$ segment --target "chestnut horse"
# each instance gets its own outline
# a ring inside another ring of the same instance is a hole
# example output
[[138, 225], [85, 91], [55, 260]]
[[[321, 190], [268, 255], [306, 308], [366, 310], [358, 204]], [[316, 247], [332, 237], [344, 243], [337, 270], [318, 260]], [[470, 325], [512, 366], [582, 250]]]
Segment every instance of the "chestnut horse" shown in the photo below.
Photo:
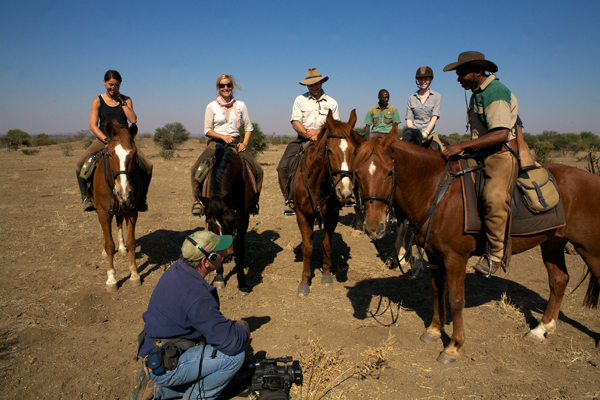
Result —
[[[548, 168], [556, 180], [562, 196], [566, 222], [565, 226], [529, 236], [512, 236], [512, 252], [516, 254], [540, 245], [544, 262], [548, 272], [550, 292], [548, 303], [539, 325], [528, 332], [525, 338], [530, 342], [543, 342], [546, 335], [555, 329], [564, 292], [569, 279], [564, 257], [564, 249], [567, 242], [571, 242], [592, 273], [584, 303], [586, 307], [597, 308], [600, 291], [600, 218], [597, 201], [600, 192], [600, 178], [588, 172], [564, 165], [548, 164]], [[361, 196], [371, 196], [364, 200], [365, 216], [365, 232], [372, 238], [380, 238], [385, 234], [386, 214], [389, 206], [385, 200], [391, 198], [394, 206], [404, 214], [412, 226], [421, 225], [416, 235], [417, 244], [423, 245], [429, 222], [421, 222], [436, 197], [436, 192], [448, 165], [438, 152], [422, 148], [409, 143], [395, 140], [395, 132], [391, 132], [389, 136], [367, 142], [360, 148], [355, 160], [357, 183]], [[463, 203], [459, 179], [455, 179], [441, 199], [433, 216], [431, 231], [425, 247], [429, 263], [432, 264], [433, 320], [421, 337], [423, 342], [435, 342], [441, 338], [445, 322], [445, 290], [448, 285], [450, 308], [453, 320], [453, 330], [451, 340], [437, 359], [442, 363], [450, 363], [456, 361], [465, 340], [462, 314], [465, 303], [465, 291], [464, 284], [467, 260], [476, 249], [476, 244], [485, 244], [485, 234], [473, 235], [463, 233]]]
[[[246, 296], [249, 292], [245, 279], [244, 269], [245, 249], [245, 237], [249, 224], [249, 209], [251, 205], [253, 194], [252, 182], [247, 175], [249, 173], [242, 159], [239, 155], [235, 145], [217, 145], [214, 164], [210, 173], [210, 183], [209, 198], [203, 197], [202, 201], [206, 206], [205, 212], [207, 229], [219, 235], [236, 235], [235, 256], [237, 271], [238, 291], [241, 296]], [[222, 266], [217, 271], [217, 276], [212, 284], [218, 289], [223, 289], [226, 283], [223, 276], [224, 270]], [[226, 260], [230, 260], [233, 253], [230, 253]]]
[[[135, 256], [136, 243], [135, 234], [135, 227], [138, 215], [138, 204], [142, 187], [141, 179], [136, 171], [136, 164], [137, 150], [134, 140], [137, 133], [137, 125], [133, 123], [129, 129], [113, 121], [105, 124], [105, 132], [108, 138], [108, 144], [105, 149], [101, 151], [98, 163], [94, 172], [93, 183], [93, 201], [103, 231], [104, 247], [108, 262], [106, 289], [110, 292], [117, 291], [117, 281], [115, 276], [114, 261], [115, 244], [112, 235], [112, 218], [116, 217], [119, 246], [119, 252], [123, 254], [129, 252], [130, 260], [130, 282], [132, 286], [141, 286], [141, 281], [137, 271]], [[126, 249], [124, 244], [122, 226], [125, 219], [127, 226], [127, 236]]]
[[[331, 254], [333, 234], [339, 220], [339, 209], [346, 203], [351, 200], [354, 190], [354, 173], [350, 169], [354, 159], [356, 150], [365, 140], [353, 130], [357, 119], [355, 110], [352, 110], [348, 123], [335, 121], [330, 109], [326, 119], [326, 128], [317, 139], [304, 153], [295, 172], [294, 191], [294, 199], [297, 221], [302, 237], [303, 271], [297, 294], [301, 297], [308, 295], [310, 291], [309, 283], [311, 279], [310, 263], [313, 250], [314, 228], [315, 218], [324, 224], [325, 236], [322, 244], [323, 254], [323, 274], [320, 282], [325, 285], [333, 285], [333, 279], [331, 272]], [[356, 218], [361, 217], [358, 212]]]

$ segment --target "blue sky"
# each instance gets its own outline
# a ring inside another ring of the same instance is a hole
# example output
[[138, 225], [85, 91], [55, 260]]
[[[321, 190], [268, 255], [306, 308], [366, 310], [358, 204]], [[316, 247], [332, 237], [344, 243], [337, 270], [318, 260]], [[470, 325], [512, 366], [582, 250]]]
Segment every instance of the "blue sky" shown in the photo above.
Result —
[[407, 97], [416, 90], [413, 74], [422, 64], [432, 67], [435, 75], [432, 88], [443, 96], [438, 133], [465, 132], [465, 98], [453, 72], [442, 73], [443, 66], [456, 60], [461, 51], [478, 50], [499, 66], [498, 78], [515, 93], [526, 132], [536, 134], [548, 129], [563, 132], [591, 131], [600, 134], [600, 90], [598, 76], [600, 61], [599, 1], [529, 1], [477, 2], [448, 1], [378, 2], [338, 1], [305, 2], [271, 1], [127, 1], [115, 2], [23, 0], [3, 3], [0, 23], [0, 135], [15, 127], [34, 135], [64, 133], [87, 129], [92, 98], [104, 92], [103, 77], [107, 69], [117, 69], [123, 77], [121, 92], [132, 97], [141, 132], [151, 132], [169, 122], [182, 122], [192, 134], [202, 133], [205, 106], [215, 98], [215, 80], [222, 73], [232, 74], [242, 88], [235, 96], [247, 104], [252, 121], [259, 123], [264, 133], [293, 134], [289, 120], [294, 98], [305, 91], [297, 82], [303, 79], [308, 68], [316, 67], [331, 79], [322, 88], [339, 102], [342, 121], [356, 108], [360, 125], [369, 107], [376, 103], [378, 90], [385, 87], [391, 94], [390, 103], [398, 106], [403, 122]]

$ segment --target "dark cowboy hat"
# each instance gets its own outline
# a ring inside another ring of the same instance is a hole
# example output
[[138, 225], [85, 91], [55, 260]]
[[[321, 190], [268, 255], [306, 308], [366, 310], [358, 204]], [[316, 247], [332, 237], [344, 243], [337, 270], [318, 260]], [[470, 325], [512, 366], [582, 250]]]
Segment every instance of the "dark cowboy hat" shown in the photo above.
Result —
[[307, 70], [306, 76], [305, 80], [299, 82], [299, 84], [306, 86], [315, 84], [316, 83], [320, 81], [326, 82], [329, 78], [326, 76], [322, 76], [316, 68], [312, 68]]
[[466, 66], [468, 64], [469, 67], [477, 67], [490, 72], [494, 73], [498, 71], [498, 67], [492, 62], [488, 60], [486, 60], [484, 54], [474, 51], [468, 51], [461, 53], [458, 57], [458, 61], [447, 65], [443, 70], [445, 72], [455, 70], [462, 66]]

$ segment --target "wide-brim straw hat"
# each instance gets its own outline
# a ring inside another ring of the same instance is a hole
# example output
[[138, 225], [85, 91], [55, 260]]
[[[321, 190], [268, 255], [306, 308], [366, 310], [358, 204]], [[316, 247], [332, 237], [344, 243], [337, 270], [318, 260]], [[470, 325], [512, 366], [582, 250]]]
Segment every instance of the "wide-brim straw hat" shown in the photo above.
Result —
[[498, 71], [498, 67], [492, 62], [488, 60], [486, 60], [484, 54], [474, 51], [468, 51], [461, 53], [458, 57], [458, 61], [447, 65], [443, 70], [445, 72], [455, 70], [462, 66], [477, 67], [481, 68], [486, 71], [494, 73]]
[[306, 86], [315, 84], [316, 83], [321, 82], [319, 81], [326, 82], [329, 78], [326, 76], [322, 76], [319, 72], [317, 68], [310, 68], [312, 69], [308, 69], [306, 75], [306, 79], [299, 82], [299, 84]]

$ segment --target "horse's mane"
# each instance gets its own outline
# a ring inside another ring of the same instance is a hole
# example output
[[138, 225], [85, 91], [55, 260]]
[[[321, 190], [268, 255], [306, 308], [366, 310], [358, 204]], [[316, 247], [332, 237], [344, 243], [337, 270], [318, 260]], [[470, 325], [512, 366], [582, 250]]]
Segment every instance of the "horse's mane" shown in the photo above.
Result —
[[424, 142], [424, 139], [422, 134], [420, 130], [415, 128], [408, 128], [403, 132], [402, 136], [402, 140], [422, 147]]
[[383, 160], [383, 149], [380, 143], [382, 139], [377, 137], [373, 137], [368, 141], [367, 141], [360, 146], [357, 152], [355, 160], [355, 165], [361, 165], [368, 158], [373, 154]]
[[128, 129], [125, 126], [121, 125], [115, 121], [113, 121], [113, 125], [115, 133], [115, 137], [119, 139], [119, 144], [126, 150], [131, 150], [133, 147], [133, 141]]
[[226, 146], [217, 148], [215, 155], [215, 159], [211, 173], [210, 188], [211, 197], [223, 197], [235, 183], [236, 178], [235, 176], [238, 172], [238, 168], [229, 168], [236, 164], [236, 157], [239, 161], [239, 157], [232, 148]]

